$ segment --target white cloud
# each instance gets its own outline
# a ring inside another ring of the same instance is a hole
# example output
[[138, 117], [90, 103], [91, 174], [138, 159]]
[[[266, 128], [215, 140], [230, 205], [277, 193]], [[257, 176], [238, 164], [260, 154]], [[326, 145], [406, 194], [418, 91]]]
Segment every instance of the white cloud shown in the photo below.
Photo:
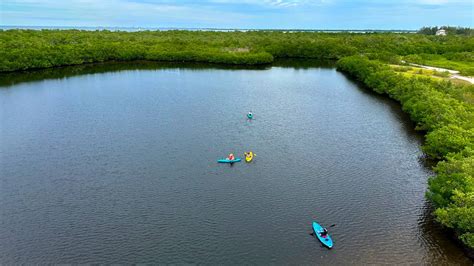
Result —
[[[99, 0], [1, 0], [1, 6], [0, 25], [103, 26], [174, 27], [257, 28], [325, 28], [343, 27], [337, 25], [346, 25], [351, 28], [362, 27], [380, 28], [385, 27], [396, 28], [398, 24], [406, 28], [415, 28], [420, 25], [449, 24], [465, 25], [472, 24], [472, 0], [349, 0], [194, 0]], [[391, 18], [396, 18], [394, 22], [386, 23]], [[428, 14], [433, 14], [429, 19], [424, 19]], [[427, 15], [419, 17], [420, 11]], [[417, 21], [411, 26], [407, 26], [412, 21]], [[371, 21], [370, 17], [378, 17]], [[350, 18], [354, 19], [348, 23]]]
[[[100, 26], [118, 26], [122, 25], [135, 26], [139, 26], [145, 24], [152, 27], [159, 27], [180, 26], [184, 24], [200, 26], [205, 25], [215, 25], [218, 27], [229, 21], [241, 21], [249, 18], [251, 15], [228, 11], [214, 10], [204, 5], [184, 5], [174, 4], [169, 1], [143, 2], [124, 0], [103, 0], [99, 1], [89, 0], [71, 0], [67, 1], [45, 0], [0, 0], [5, 7], [10, 6], [14, 9], [2, 11], [2, 24], [19, 25], [32, 24], [30, 21], [39, 20], [44, 22], [33, 22], [34, 25], [57, 25]], [[21, 9], [21, 11], [13, 11], [16, 9]]]
[[312, 5], [325, 4], [330, 2], [333, 0], [207, 0], [202, 4], [208, 3], [231, 4], [246, 4], [272, 8], [277, 7], [289, 7], [307, 5]]
[[433, 5], [441, 5], [449, 3], [449, 0], [418, 0], [418, 3], [422, 4]]

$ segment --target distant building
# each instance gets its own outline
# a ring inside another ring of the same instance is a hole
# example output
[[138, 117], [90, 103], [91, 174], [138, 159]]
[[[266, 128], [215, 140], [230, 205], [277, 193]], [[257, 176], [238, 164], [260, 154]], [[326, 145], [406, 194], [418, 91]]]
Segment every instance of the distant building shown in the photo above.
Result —
[[446, 31], [444, 29], [440, 29], [436, 31], [436, 35], [439, 36], [446, 36]]

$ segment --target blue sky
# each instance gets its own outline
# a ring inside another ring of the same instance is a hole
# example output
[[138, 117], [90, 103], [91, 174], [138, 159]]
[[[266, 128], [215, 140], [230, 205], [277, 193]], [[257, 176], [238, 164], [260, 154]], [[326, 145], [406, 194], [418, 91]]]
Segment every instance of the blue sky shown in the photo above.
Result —
[[389, 0], [383, 1], [367, 0], [213, 0], [192, 1], [188, 0], [173, 1], [169, 0], [0, 0], [0, 25], [37, 26], [60, 26], [153, 27], [208, 28], [286, 29], [290, 28], [307, 29], [417, 29], [423, 26], [450, 25], [474, 27], [474, 0]]

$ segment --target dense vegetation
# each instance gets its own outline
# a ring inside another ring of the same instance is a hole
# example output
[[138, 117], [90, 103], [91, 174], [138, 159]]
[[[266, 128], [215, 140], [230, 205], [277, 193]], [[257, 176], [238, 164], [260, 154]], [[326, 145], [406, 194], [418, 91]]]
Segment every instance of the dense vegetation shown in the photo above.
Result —
[[466, 100], [465, 94], [474, 95], [474, 85], [454, 86], [449, 82], [441, 82], [426, 78], [415, 77], [409, 78], [397, 73], [393, 69], [382, 63], [360, 56], [353, 56], [341, 59], [338, 63], [338, 69], [347, 73], [362, 82], [368, 87], [379, 93], [384, 93], [400, 102], [404, 111], [406, 111], [417, 124], [417, 129], [426, 131], [426, 139], [423, 149], [427, 155], [441, 160], [434, 169], [437, 175], [429, 179], [429, 190], [426, 195], [435, 203], [436, 209], [435, 214], [438, 221], [444, 225], [455, 230], [459, 237], [467, 246], [474, 248], [474, 106]]
[[[374, 33], [367, 34], [353, 33], [331, 33], [264, 31], [234, 32], [176, 31], [115, 32], [105, 31], [53, 30], [16, 30], [0, 31], [0, 72], [12, 71], [110, 61], [148, 60], [178, 62], [200, 62], [254, 65], [271, 63], [277, 58], [290, 58], [339, 59], [338, 68], [356, 78], [379, 93], [384, 93], [401, 102], [403, 108], [417, 124], [417, 129], [426, 131], [426, 142], [423, 148], [426, 154], [441, 161], [435, 168], [437, 175], [429, 180], [429, 189], [427, 196], [436, 204], [435, 214], [439, 222], [455, 231], [467, 246], [474, 249], [474, 85], [461, 86], [428, 78], [404, 75], [386, 64], [405, 61], [455, 69], [466, 75], [474, 75], [474, 38], [471, 33], [464, 34], [462, 29], [458, 29], [458, 35], [436, 36], [421, 34]], [[13, 78], [6, 78], [6, 83], [22, 82]], [[427, 29], [422, 29], [423, 33], [430, 34]], [[401, 72], [406, 69], [398, 67]], [[65, 71], [64, 75], [72, 74]], [[40, 77], [33, 75], [32, 79]]]
[[408, 61], [422, 63], [428, 60], [436, 60], [439, 66], [456, 67], [463, 67], [463, 73], [474, 73], [473, 63], [474, 38], [460, 35], [438, 36], [431, 36], [419, 34], [375, 33], [366, 34], [354, 33], [326, 33], [304, 32], [263, 31], [233, 32], [171, 31], [114, 32], [106, 31], [53, 30], [9, 30], [0, 32], [0, 71], [11, 71], [117, 60], [118, 61], [144, 60], [205, 62], [235, 64], [263, 64], [272, 62], [276, 58], [298, 58], [339, 59], [346, 56], [364, 54], [370, 58], [395, 63], [404, 58]]
[[432, 27], [423, 27], [417, 32], [421, 34], [431, 35], [435, 35], [438, 30], [443, 29], [446, 31], [446, 34], [468, 35], [473, 36], [474, 34], [474, 29], [469, 28], [465, 27], [457, 27], [445, 26], [437, 27], [439, 26], [436, 26]]

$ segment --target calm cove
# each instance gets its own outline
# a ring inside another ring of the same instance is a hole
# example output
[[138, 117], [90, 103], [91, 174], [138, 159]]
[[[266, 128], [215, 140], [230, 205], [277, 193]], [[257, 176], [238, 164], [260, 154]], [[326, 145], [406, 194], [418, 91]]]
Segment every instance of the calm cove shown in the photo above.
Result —
[[[375, 95], [336, 71], [334, 67], [306, 62], [281, 62], [267, 67], [243, 69], [208, 65], [191, 65], [144, 63], [117, 63], [60, 68], [34, 72], [2, 74], [0, 78], [0, 258], [1, 264], [92, 263], [239, 264], [449, 264], [468, 265], [473, 264], [462, 251], [432, 219], [430, 205], [424, 196], [431, 171], [421, 152], [422, 137], [397, 103], [384, 96]], [[313, 219], [325, 226], [337, 225], [328, 229], [334, 241], [333, 250], [324, 249], [316, 238], [310, 235]], [[246, 150], [257, 154], [252, 163], [218, 164], [217, 160], [232, 152], [241, 158]], [[255, 119], [247, 120], [246, 115], [252, 109]]]

